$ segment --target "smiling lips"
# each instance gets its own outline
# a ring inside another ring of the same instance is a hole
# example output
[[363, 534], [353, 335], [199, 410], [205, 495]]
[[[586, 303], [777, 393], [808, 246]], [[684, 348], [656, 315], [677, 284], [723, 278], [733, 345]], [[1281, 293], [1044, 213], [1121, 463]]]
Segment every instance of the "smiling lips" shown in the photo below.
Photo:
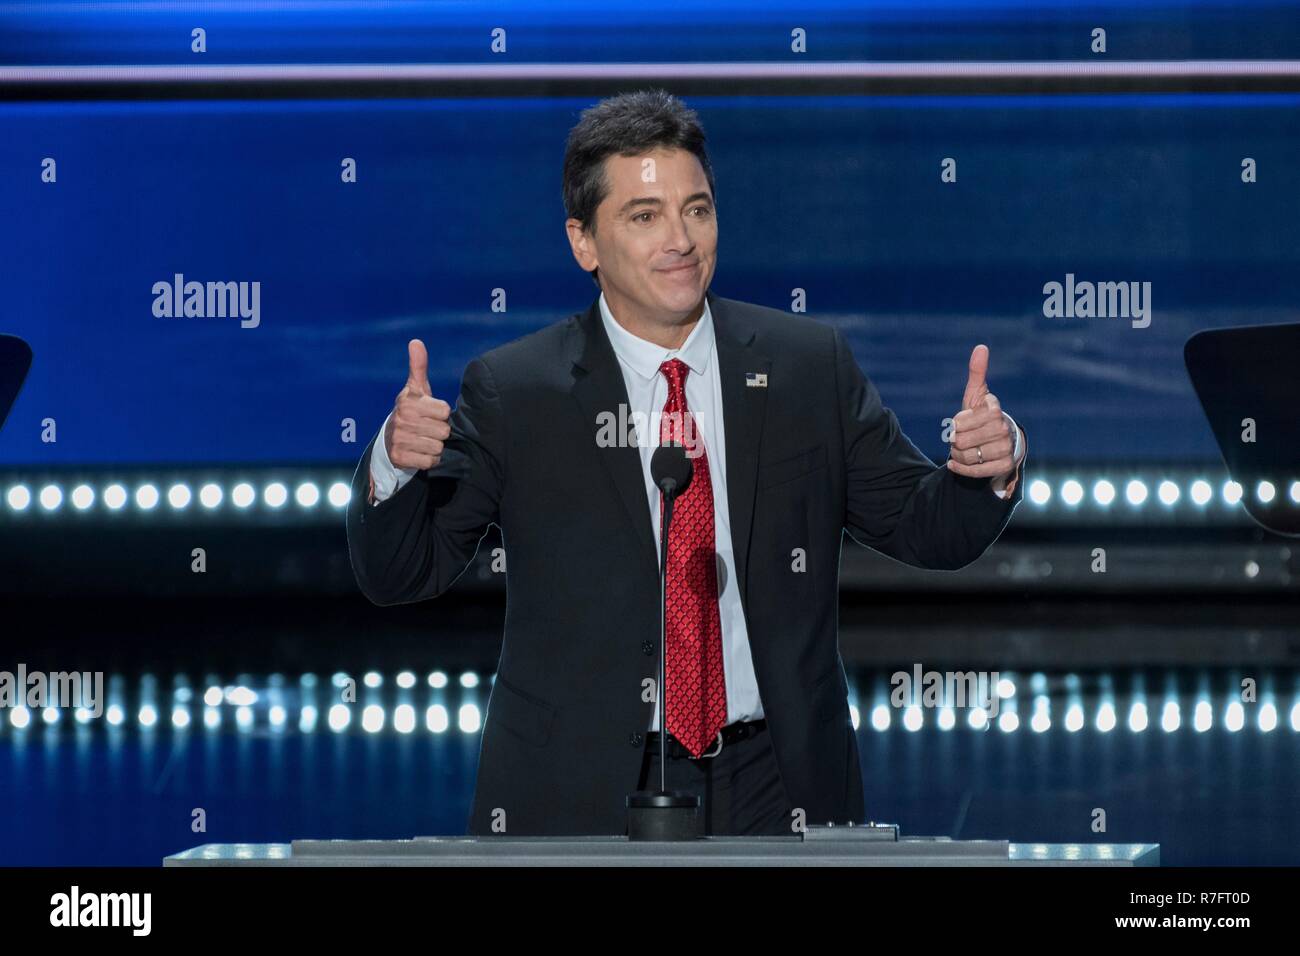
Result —
[[687, 272], [696, 268], [698, 264], [697, 262], [692, 262], [692, 263], [680, 265], [664, 269], [658, 270], [669, 274], [677, 274]]

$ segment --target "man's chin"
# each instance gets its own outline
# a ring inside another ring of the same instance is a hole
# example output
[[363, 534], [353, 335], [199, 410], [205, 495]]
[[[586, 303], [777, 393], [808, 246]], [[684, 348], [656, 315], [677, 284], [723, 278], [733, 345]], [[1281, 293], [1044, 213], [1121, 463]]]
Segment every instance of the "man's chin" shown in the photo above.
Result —
[[695, 287], [676, 290], [666, 293], [661, 292], [658, 298], [660, 308], [666, 312], [679, 314], [688, 313], [699, 307], [704, 295], [704, 290]]

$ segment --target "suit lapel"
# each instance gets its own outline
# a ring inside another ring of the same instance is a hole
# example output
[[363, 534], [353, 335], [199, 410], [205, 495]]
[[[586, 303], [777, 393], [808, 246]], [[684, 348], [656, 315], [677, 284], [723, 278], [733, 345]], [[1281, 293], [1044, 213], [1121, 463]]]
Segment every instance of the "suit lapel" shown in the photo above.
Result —
[[[570, 328], [569, 352], [573, 365], [574, 382], [572, 391], [591, 430], [593, 446], [601, 415], [612, 414], [620, 426], [624, 420], [619, 409], [628, 407], [629, 401], [621, 369], [605, 332], [599, 311], [599, 294], [586, 313], [578, 317]], [[597, 456], [611, 479], [637, 536], [640, 551], [658, 573], [658, 560], [639, 450], [633, 444], [621, 443], [613, 447], [596, 447]]]
[[733, 304], [708, 292], [707, 296], [714, 325], [723, 407], [726, 457], [728, 507], [736, 574], [742, 600], [747, 603], [747, 573], [756, 489], [758, 455], [768, 392], [767, 387], [750, 387], [746, 381], [746, 373], [769, 374], [772, 360], [756, 348], [754, 328], [735, 312]]

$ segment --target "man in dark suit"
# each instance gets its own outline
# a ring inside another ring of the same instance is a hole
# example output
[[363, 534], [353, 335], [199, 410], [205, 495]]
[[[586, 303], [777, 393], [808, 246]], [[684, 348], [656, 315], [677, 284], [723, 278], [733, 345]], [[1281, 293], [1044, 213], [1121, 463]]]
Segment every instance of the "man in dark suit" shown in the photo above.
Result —
[[[352, 565], [362, 591], [380, 606], [440, 596], [466, 568], [491, 523], [500, 527], [506, 552], [507, 602], [504, 643], [486, 717], [469, 832], [519, 835], [624, 833], [627, 794], [659, 786], [651, 762], [667, 746], [670, 787], [700, 794], [708, 834], [786, 833], [799, 824], [864, 820], [861, 770], [838, 645], [838, 569], [843, 534], [911, 566], [955, 570], [975, 560], [997, 538], [1021, 498], [1025, 438], [985, 385], [988, 350], [975, 348], [946, 466], [936, 466], [910, 442], [835, 328], [802, 317], [717, 296], [710, 291], [718, 240], [713, 177], [696, 114], [659, 90], [613, 97], [586, 111], [568, 139], [564, 178], [568, 236], [575, 258], [602, 291], [585, 311], [471, 360], [454, 410], [429, 392], [426, 349], [418, 339], [408, 343], [408, 379], [388, 419], [361, 459], [347, 520]], [[694, 477], [675, 505], [667, 559], [666, 736], [659, 733], [655, 702], [660, 636], [659, 495], [648, 474], [651, 453], [665, 439], [687, 445]]]

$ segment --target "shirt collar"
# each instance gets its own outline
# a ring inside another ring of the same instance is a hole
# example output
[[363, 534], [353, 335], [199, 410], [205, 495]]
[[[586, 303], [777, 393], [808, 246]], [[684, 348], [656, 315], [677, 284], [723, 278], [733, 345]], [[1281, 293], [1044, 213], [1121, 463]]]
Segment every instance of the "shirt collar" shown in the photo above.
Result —
[[599, 300], [599, 306], [604, 327], [617, 357], [643, 378], [650, 379], [660, 374], [659, 368], [663, 362], [675, 357], [685, 363], [693, 374], [700, 375], [707, 370], [713, 349], [714, 341], [710, 308], [706, 297], [701, 317], [687, 339], [679, 349], [671, 350], [636, 336], [621, 326], [614, 318], [602, 290]]

